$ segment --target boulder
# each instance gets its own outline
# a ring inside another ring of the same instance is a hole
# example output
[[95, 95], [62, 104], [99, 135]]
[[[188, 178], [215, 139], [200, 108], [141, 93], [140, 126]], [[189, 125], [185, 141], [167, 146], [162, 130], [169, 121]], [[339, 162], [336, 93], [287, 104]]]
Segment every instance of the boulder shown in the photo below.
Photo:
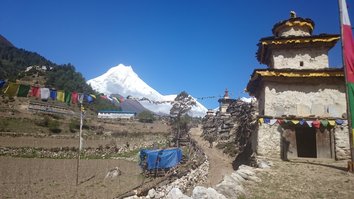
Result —
[[156, 193], [155, 189], [151, 189], [148, 191], [148, 195], [150, 198], [154, 198], [156, 194]]
[[188, 196], [184, 195], [180, 189], [178, 188], [172, 188], [170, 192], [167, 195], [166, 199], [192, 199]]
[[227, 198], [223, 195], [217, 192], [215, 189], [211, 188], [207, 188], [199, 186], [196, 186], [193, 191], [192, 198], [195, 199], [225, 199]]
[[241, 195], [245, 195], [244, 189], [243, 189], [242, 185], [239, 185], [228, 182], [223, 181], [223, 182], [217, 185], [216, 187], [216, 191], [221, 194], [228, 198], [237, 199], [237, 196]]

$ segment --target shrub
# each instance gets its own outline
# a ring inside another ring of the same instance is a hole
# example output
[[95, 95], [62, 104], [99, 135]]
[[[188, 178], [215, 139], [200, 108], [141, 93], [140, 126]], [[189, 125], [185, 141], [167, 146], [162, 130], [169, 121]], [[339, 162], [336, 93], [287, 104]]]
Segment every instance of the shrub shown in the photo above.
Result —
[[80, 127], [80, 121], [78, 120], [71, 120], [69, 124], [69, 129], [71, 133], [73, 133], [77, 132], [77, 131]]
[[54, 120], [51, 120], [48, 125], [49, 130], [53, 133], [60, 133], [62, 130], [58, 127], [60, 126], [58, 121]]
[[155, 118], [152, 112], [148, 111], [144, 111], [140, 113], [137, 116], [137, 117], [140, 122], [147, 123], [153, 123], [155, 120]]

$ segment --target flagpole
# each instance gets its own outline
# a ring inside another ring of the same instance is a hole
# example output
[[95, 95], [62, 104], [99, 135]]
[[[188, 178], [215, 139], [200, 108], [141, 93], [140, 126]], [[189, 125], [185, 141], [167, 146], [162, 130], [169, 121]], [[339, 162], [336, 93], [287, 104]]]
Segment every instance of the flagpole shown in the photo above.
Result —
[[80, 104], [80, 123], [79, 140], [78, 156], [77, 161], [77, 168], [76, 185], [80, 184], [79, 183], [79, 171], [80, 161], [80, 157], [82, 145], [81, 138], [82, 134], [83, 118], [83, 107], [81, 102]]
[[342, 60], [343, 66], [345, 81], [346, 95], [347, 115], [348, 126], [349, 140], [349, 145], [351, 157], [351, 161], [348, 161], [348, 171], [353, 172], [354, 172], [354, 154], [353, 139], [351, 114], [353, 114], [350, 112], [349, 91], [347, 77], [347, 73], [344, 54], [344, 50], [343, 23], [343, 19], [342, 0], [338, 0], [339, 10], [340, 27], [341, 31], [341, 40]]

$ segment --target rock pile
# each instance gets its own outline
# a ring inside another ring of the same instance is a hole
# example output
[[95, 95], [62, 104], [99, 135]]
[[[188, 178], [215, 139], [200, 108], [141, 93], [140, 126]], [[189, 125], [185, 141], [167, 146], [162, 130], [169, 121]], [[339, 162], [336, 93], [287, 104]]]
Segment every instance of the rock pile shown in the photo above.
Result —
[[183, 192], [181, 191], [186, 191], [190, 188], [195, 186], [198, 183], [202, 183], [207, 180], [207, 178], [209, 167], [209, 162], [206, 157], [204, 162], [198, 167], [196, 169], [192, 170], [186, 175], [176, 180], [169, 184], [159, 187], [155, 189], [150, 189], [148, 192], [147, 196], [144, 196], [140, 197], [136, 195], [128, 197], [125, 198], [128, 199], [150, 199], [155, 198], [153, 199], [172, 198], [182, 198], [184, 197], [189, 198], [188, 196], [184, 196]]
[[244, 164], [253, 165], [252, 161], [254, 162], [253, 154], [252, 149], [252, 136], [257, 130], [257, 120], [256, 115], [257, 111], [255, 102], [248, 103], [241, 100], [236, 100], [230, 104], [228, 108], [226, 113], [222, 113], [218, 112], [215, 116], [211, 115], [207, 115], [203, 120], [203, 132], [202, 136], [209, 142], [215, 142], [218, 144], [216, 146], [221, 149], [227, 154], [236, 158], [233, 165], [236, 170], [240, 164]]
[[[217, 185], [215, 189], [213, 188], [207, 188], [200, 186], [195, 186], [190, 197], [182, 193], [183, 186], [178, 186], [180, 182], [185, 180], [180, 179], [178, 183], [171, 184], [161, 189], [156, 190], [154, 189], [149, 190], [148, 195], [143, 197], [133, 196], [127, 198], [130, 199], [151, 199], [155, 198], [176, 199], [235, 199], [241, 196], [245, 196], [246, 194], [244, 190], [243, 183], [247, 181], [251, 181], [256, 183], [261, 182], [261, 179], [256, 176], [256, 172], [262, 170], [262, 169], [250, 167], [251, 166], [241, 165], [238, 170], [234, 172], [229, 176], [225, 176], [222, 182]], [[266, 164], [264, 161], [262, 164]]]

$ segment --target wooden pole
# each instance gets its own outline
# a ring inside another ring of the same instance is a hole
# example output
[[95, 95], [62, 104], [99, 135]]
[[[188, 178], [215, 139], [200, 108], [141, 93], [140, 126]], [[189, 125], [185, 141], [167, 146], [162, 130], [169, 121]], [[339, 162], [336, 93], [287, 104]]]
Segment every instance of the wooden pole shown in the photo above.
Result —
[[81, 102], [80, 104], [80, 123], [79, 140], [78, 156], [77, 161], [77, 168], [76, 185], [80, 184], [79, 183], [79, 173], [80, 161], [80, 157], [82, 145], [81, 138], [82, 134], [83, 118], [83, 107]]
[[346, 95], [347, 113], [348, 124], [349, 140], [349, 145], [351, 156], [351, 161], [348, 161], [348, 171], [353, 172], [354, 172], [354, 151], [353, 142], [352, 125], [351, 116], [350, 109], [349, 97], [348, 90], [349, 89], [347, 85], [348, 84], [347, 80], [347, 76], [345, 60], [344, 55], [344, 50], [343, 24], [342, 17], [343, 13], [342, 8], [342, 4], [341, 0], [338, 0], [339, 10], [340, 27], [341, 31], [341, 44], [342, 56], [342, 60], [345, 78]]

